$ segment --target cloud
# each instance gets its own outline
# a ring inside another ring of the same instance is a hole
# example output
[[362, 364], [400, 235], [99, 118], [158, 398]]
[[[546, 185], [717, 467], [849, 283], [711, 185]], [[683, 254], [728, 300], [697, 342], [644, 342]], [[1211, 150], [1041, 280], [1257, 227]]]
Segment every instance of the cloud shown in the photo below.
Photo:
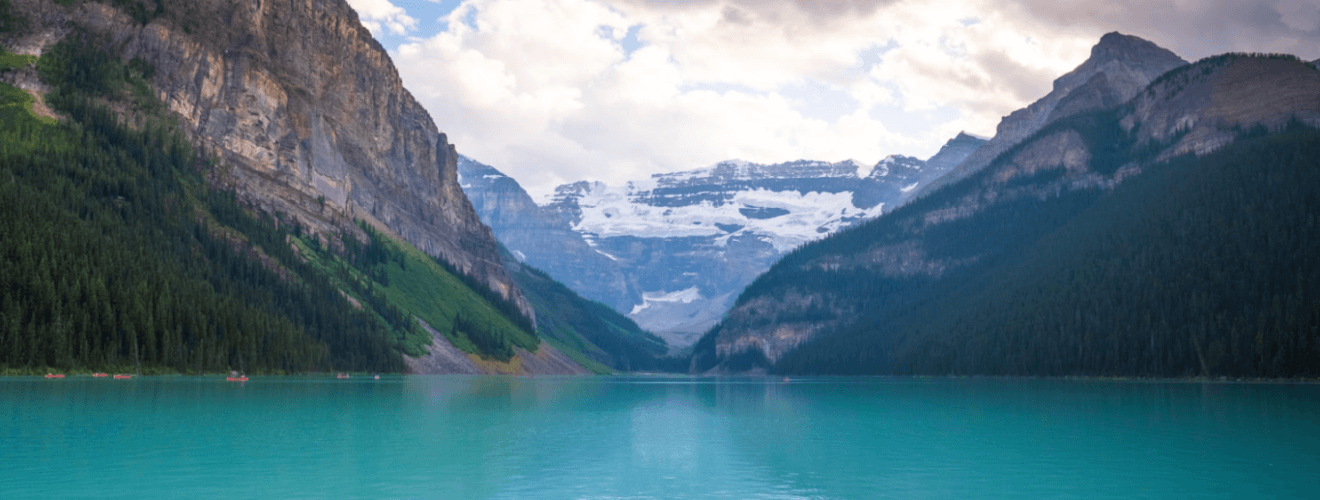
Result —
[[369, 29], [375, 36], [379, 37], [386, 34], [403, 35], [416, 28], [418, 24], [417, 20], [407, 15], [405, 10], [392, 4], [389, 0], [348, 0], [349, 4], [358, 12], [359, 18], [363, 25]]
[[[1116, 30], [1150, 39], [1190, 59], [1232, 50], [1293, 52], [1314, 59], [1320, 43], [1320, 12], [1313, 0], [1171, 0], [1167, 1], [1015, 0], [467, 0], [440, 21], [447, 28], [432, 37], [404, 42], [392, 54], [406, 84], [463, 153], [507, 171], [535, 194], [547, 194], [557, 184], [587, 179], [618, 183], [655, 173], [696, 168], [733, 158], [762, 162], [808, 159], [877, 161], [890, 153], [929, 156], [960, 130], [990, 135], [1001, 117], [1048, 93], [1053, 80], [1080, 64], [1103, 33]], [[386, 0], [352, 0], [363, 19], [390, 31], [414, 29], [407, 14]]]
[[1275, 52], [1295, 54], [1308, 59], [1320, 58], [1320, 4], [1314, 0], [1117, 0], [1102, 2], [1087, 0], [1020, 0], [1010, 4], [1017, 15], [1028, 16], [1046, 22], [1088, 31], [1119, 31], [1143, 37], [1173, 51], [1189, 61], [1226, 52]]

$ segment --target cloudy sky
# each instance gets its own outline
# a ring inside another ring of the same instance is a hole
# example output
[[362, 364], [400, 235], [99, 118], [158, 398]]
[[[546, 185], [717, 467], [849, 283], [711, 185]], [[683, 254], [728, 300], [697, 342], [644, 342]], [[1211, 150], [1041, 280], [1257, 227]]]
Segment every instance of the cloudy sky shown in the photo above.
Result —
[[556, 185], [585, 179], [617, 184], [654, 173], [698, 168], [731, 158], [765, 163], [802, 159], [837, 161], [853, 158], [871, 165], [890, 153], [927, 158], [959, 130], [989, 136], [1002, 116], [1048, 93], [1053, 79], [1082, 63], [1102, 34], [1115, 30], [1149, 39], [1189, 60], [1229, 51], [1282, 52], [1320, 59], [1320, 0], [347, 0], [390, 53], [406, 84], [462, 153], [503, 170], [536, 196], [547, 196]]

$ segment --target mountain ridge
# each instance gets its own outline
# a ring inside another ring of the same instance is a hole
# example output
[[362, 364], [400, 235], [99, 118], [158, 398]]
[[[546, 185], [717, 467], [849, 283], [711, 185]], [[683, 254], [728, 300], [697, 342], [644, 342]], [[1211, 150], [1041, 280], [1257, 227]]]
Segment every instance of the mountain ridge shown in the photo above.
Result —
[[[1240, 137], [1252, 137], [1288, 126], [1320, 126], [1320, 71], [1292, 57], [1227, 54], [1174, 69], [1158, 77], [1130, 100], [1115, 106], [1076, 113], [1046, 124], [1025, 140], [1006, 148], [984, 167], [926, 193], [921, 198], [878, 219], [807, 246], [789, 255], [745, 290], [725, 320], [700, 340], [690, 367], [694, 372], [734, 372], [775, 368], [829, 373], [828, 365], [814, 367], [807, 360], [871, 358], [878, 373], [912, 373], [896, 368], [906, 362], [884, 345], [911, 345], [901, 352], [923, 367], [944, 366], [921, 351], [969, 357], [971, 352], [953, 348], [969, 340], [938, 336], [911, 311], [933, 311], [944, 297], [993, 297], [986, 273], [1003, 276], [1025, 246], [1053, 232], [1116, 190], [1170, 159], [1214, 153]], [[968, 322], [954, 304], [929, 318], [956, 317], [963, 322], [941, 327], [966, 334]], [[859, 352], [850, 342], [866, 342], [866, 353]], [[865, 363], [848, 368], [869, 373]]]
[[1120, 104], [1134, 96], [1156, 78], [1171, 69], [1188, 63], [1173, 53], [1139, 37], [1112, 32], [1104, 35], [1093, 48], [1087, 60], [1073, 70], [1055, 80], [1051, 92], [1024, 108], [1015, 111], [1004, 117], [997, 126], [996, 133], [981, 150], [974, 153], [948, 175], [928, 184], [921, 192], [929, 192], [962, 179], [985, 167], [998, 156], [1053, 121], [1088, 110], [1099, 109]]

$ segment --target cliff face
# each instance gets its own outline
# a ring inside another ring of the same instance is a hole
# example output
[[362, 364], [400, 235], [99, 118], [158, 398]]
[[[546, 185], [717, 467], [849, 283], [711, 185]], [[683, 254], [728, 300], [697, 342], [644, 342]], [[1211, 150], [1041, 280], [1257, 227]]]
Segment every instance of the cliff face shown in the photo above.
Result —
[[1285, 57], [1254, 57], [1237, 54], [1228, 54], [1199, 61], [1193, 66], [1164, 75], [1131, 101], [1121, 123], [1125, 131], [1133, 134], [1140, 145], [1165, 146], [1162, 160], [1186, 153], [1204, 154], [1230, 143], [1238, 130], [1254, 127], [1277, 128], [1294, 119], [1310, 124], [1320, 124], [1320, 71], [1312, 64]]
[[481, 222], [457, 183], [457, 152], [403, 85], [391, 61], [344, 0], [169, 0], [141, 4], [156, 13], [131, 16], [117, 8], [90, 2], [65, 7], [46, 0], [13, 0], [36, 24], [32, 38], [39, 46], [78, 29], [107, 38], [110, 49], [126, 60], [139, 58], [154, 66], [153, 89], [202, 144], [231, 167], [216, 174], [214, 182], [235, 189], [242, 200], [268, 211], [282, 213], [316, 232], [361, 234], [351, 221], [361, 218], [391, 235], [400, 236], [429, 254], [444, 258], [517, 304], [531, 318], [531, 308], [501, 266], [494, 236]]
[[1110, 33], [1103, 36], [1084, 63], [1056, 80], [1050, 93], [1025, 108], [1020, 109], [1003, 118], [997, 127], [996, 135], [968, 157], [948, 175], [926, 185], [921, 193], [928, 193], [955, 182], [985, 168], [998, 156], [1042, 129], [1050, 123], [1079, 113], [1112, 107], [1126, 102], [1163, 73], [1188, 63], [1170, 51], [1138, 37], [1116, 33]]
[[634, 282], [629, 280], [618, 262], [597, 251], [558, 214], [537, 205], [515, 180], [492, 167], [461, 156], [458, 165], [462, 187], [485, 224], [490, 226], [504, 246], [519, 260], [547, 270], [558, 280], [587, 298], [604, 303], [624, 313], [641, 301], [641, 293]]

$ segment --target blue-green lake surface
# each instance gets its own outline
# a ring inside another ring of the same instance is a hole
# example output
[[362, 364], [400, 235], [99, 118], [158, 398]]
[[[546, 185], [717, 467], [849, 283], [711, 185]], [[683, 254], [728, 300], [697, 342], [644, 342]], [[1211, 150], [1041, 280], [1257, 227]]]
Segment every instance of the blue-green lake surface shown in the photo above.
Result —
[[411, 376], [339, 380], [323, 377], [256, 377], [244, 384], [213, 377], [145, 377], [131, 380], [0, 378], [0, 498], [425, 498], [430, 499], [787, 498], [1320, 498], [1320, 384], [1285, 384], [914, 378], [732, 378]]

